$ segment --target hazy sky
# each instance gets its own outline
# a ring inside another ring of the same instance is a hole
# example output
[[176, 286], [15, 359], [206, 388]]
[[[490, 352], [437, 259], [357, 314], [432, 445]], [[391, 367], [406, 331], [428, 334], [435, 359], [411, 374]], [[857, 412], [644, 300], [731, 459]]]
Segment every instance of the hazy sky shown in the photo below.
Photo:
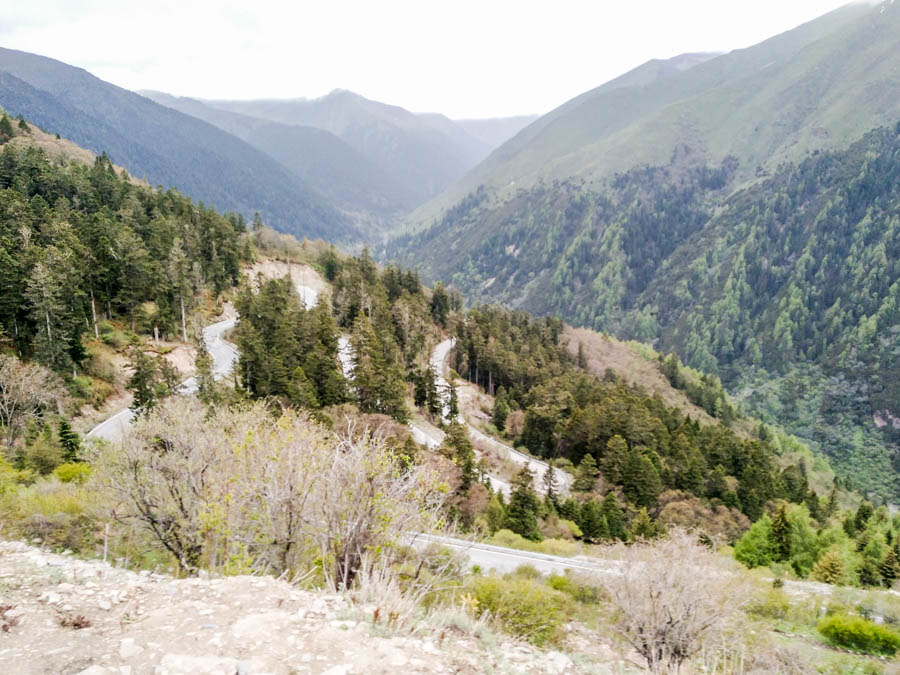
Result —
[[439, 3], [426, 0], [328, 0], [283, 2], [263, 0], [233, 4], [225, 1], [155, 0], [140, 3], [127, 0], [5, 0], [0, 7], [0, 46], [42, 54], [82, 67], [101, 78], [130, 89], [156, 89], [179, 95], [213, 98], [291, 98], [320, 96], [337, 87], [417, 111], [440, 111], [452, 117], [480, 117], [546, 112], [572, 97], [652, 58], [666, 58], [688, 51], [723, 51], [748, 46], [843, 5], [847, 0], [582, 0], [457, 0]]

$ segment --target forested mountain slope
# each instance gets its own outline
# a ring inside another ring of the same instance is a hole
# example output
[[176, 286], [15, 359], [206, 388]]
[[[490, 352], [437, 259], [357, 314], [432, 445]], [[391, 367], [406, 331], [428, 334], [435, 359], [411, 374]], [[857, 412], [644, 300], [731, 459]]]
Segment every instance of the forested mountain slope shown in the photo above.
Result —
[[818, 152], [799, 164], [787, 164], [769, 178], [728, 198], [727, 193], [737, 162], [731, 158], [714, 168], [696, 164], [691, 156], [675, 158], [668, 166], [637, 169], [618, 175], [600, 190], [573, 179], [522, 190], [500, 207], [492, 206], [488, 189], [479, 190], [446, 214], [438, 227], [404, 241], [398, 252], [439, 251], [425, 268], [427, 275], [451, 280], [474, 300], [498, 300], [540, 313], [556, 312], [581, 325], [647, 341], [682, 355], [689, 364], [720, 375], [753, 412], [780, 421], [828, 451], [841, 471], [858, 485], [892, 499], [900, 495], [896, 467], [900, 325], [900, 173], [900, 125], [871, 132], [845, 152]]
[[106, 322], [116, 317], [130, 321], [133, 330], [160, 334], [181, 334], [184, 313], [193, 311], [202, 292], [218, 293], [238, 282], [241, 264], [249, 255], [242, 218], [234, 214], [224, 216], [197, 204], [175, 191], [160, 191], [133, 184], [118, 175], [104, 154], [91, 165], [54, 158], [29, 141], [30, 124], [15, 125], [13, 142], [0, 133], [0, 347], [72, 376], [69, 385], [89, 399], [93, 379], [73, 377], [86, 368], [90, 372], [91, 358], [82, 337], [112, 330]]
[[876, 8], [867, 3], [853, 3], [760, 44], [723, 55], [688, 55], [665, 62], [653, 61], [572, 100], [548, 114], [499, 149], [452, 188], [412, 216], [410, 223], [423, 226], [481, 184], [509, 192], [509, 187], [530, 187], [541, 180], [564, 179], [575, 176], [598, 180], [642, 164], [664, 165], [675, 151], [686, 147], [706, 162], [717, 164], [730, 155], [740, 159], [737, 177], [746, 181], [760, 171], [773, 170], [781, 161], [802, 159], [806, 153], [817, 148], [844, 147], [868, 130], [900, 118], [897, 90], [900, 70], [900, 7], [886, 2]]
[[29, 121], [50, 132], [57, 133], [96, 153], [105, 152], [140, 178], [145, 178], [152, 184], [174, 187], [220, 209], [237, 211], [249, 217], [258, 210], [270, 224], [299, 236], [326, 237], [334, 241], [357, 240], [361, 235], [351, 220], [303, 181], [262, 152], [207, 123], [159, 105], [143, 97], [100, 80], [85, 71], [48, 58], [9, 49], [0, 49], [0, 104], [15, 115], [24, 115]]

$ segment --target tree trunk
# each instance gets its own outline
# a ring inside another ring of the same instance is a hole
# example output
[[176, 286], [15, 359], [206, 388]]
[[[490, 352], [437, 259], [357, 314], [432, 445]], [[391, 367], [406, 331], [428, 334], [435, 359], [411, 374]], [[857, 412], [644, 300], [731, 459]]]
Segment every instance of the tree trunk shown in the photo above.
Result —
[[93, 324], [95, 339], [99, 339], [99, 334], [97, 318], [94, 296], [92, 288], [90, 293], [91, 299], [91, 305]]
[[183, 293], [180, 298], [182, 325], [182, 333], [183, 343], [188, 341], [186, 329], [186, 322], [185, 309], [183, 297]]
[[153, 328], [154, 336], [154, 340], [157, 345], [159, 342], [159, 337], [158, 326], [154, 324], [154, 330]]

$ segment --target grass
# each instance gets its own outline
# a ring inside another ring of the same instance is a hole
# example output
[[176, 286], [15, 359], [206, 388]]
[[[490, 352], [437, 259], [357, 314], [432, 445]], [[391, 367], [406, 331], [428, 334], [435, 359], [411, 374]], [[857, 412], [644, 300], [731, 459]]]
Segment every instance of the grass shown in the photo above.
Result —
[[571, 557], [581, 553], [581, 546], [576, 542], [558, 539], [545, 539], [540, 542], [531, 541], [509, 530], [501, 529], [494, 534], [486, 543], [497, 546], [557, 556]]

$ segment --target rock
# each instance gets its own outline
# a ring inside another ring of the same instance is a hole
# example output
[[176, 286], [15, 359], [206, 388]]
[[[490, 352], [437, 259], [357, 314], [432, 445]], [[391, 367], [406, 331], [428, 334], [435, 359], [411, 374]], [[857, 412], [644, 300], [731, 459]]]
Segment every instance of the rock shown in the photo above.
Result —
[[101, 666], [97, 665], [93, 665], [77, 673], [77, 675], [106, 675], [111, 671]]
[[352, 672], [351, 668], [353, 668], [348, 664], [340, 664], [332, 667], [322, 673], [322, 675], [348, 675]]
[[107, 600], [103, 599], [98, 602], [98, 606], [103, 610], [107, 611], [111, 609], [111, 603]]
[[546, 672], [552, 675], [562, 675], [565, 671], [571, 667], [575, 666], [569, 657], [560, 652], [551, 652], [546, 656], [545, 663]]
[[195, 656], [169, 653], [163, 656], [159, 664], [154, 671], [156, 675], [234, 675], [238, 672], [239, 664], [236, 659], [210, 656]]
[[235, 638], [246, 640], [271, 639], [287, 624], [292, 620], [293, 615], [287, 612], [280, 612], [276, 611], [249, 615], [237, 620], [232, 626], [232, 633]]
[[144, 651], [143, 647], [136, 645], [133, 638], [123, 638], [120, 642], [119, 654], [121, 658], [126, 659], [132, 658], [140, 654]]

